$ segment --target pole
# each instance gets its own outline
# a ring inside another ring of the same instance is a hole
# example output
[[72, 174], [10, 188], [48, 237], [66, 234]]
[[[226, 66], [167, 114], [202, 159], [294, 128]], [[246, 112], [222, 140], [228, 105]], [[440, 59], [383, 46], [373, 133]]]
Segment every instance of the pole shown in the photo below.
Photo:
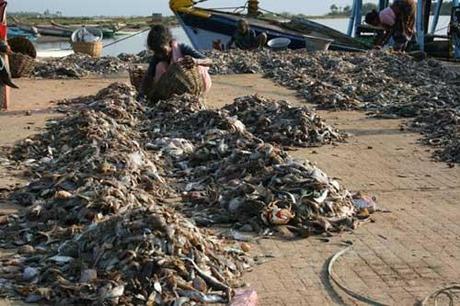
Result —
[[424, 39], [425, 39], [424, 26], [424, 17], [423, 13], [424, 9], [424, 0], [418, 0], [417, 2], [417, 6], [416, 27], [416, 32], [417, 42], [421, 51], [424, 51], [425, 44]]
[[351, 14], [347, 31], [348, 36], [352, 36], [353, 34], [353, 30], [355, 19], [355, 15], [356, 9], [355, 9], [357, 1], [358, 0], [353, 0], [352, 9]]
[[435, 34], [439, 19], [440, 12], [443, 1], [444, 0], [438, 0], [436, 4], [435, 10], [433, 18], [433, 20], [431, 28], [431, 34]]
[[356, 14], [354, 22], [354, 35], [356, 36], [358, 28], [361, 24], [362, 18], [362, 0], [356, 0], [356, 6], [355, 10]]
[[425, 3], [424, 8], [424, 32], [425, 34], [428, 33], [429, 24], [429, 20], [431, 11], [431, 0], [424, 0]]

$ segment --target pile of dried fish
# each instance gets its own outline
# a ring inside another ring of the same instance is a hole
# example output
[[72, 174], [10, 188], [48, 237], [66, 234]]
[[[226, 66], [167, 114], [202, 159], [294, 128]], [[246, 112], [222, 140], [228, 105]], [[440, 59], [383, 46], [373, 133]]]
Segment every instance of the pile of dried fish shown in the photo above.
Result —
[[[456, 161], [458, 154], [458, 121], [452, 121], [449, 113], [458, 113], [460, 97], [460, 74], [437, 60], [415, 61], [408, 55], [377, 51], [362, 53], [319, 52], [313, 53], [289, 50], [278, 52], [272, 52], [265, 50], [254, 52], [233, 50], [228, 52], [210, 53], [215, 62], [214, 72], [222, 74], [231, 73], [246, 73], [245, 69], [234, 69], [234, 67], [262, 67], [258, 71], [263, 71], [265, 76], [284, 86], [295, 90], [309, 102], [317, 104], [322, 108], [345, 109], [358, 109], [370, 111], [375, 115], [386, 117], [418, 117], [414, 126], [423, 125], [427, 143], [435, 143], [440, 151], [437, 156], [446, 161]], [[449, 131], [440, 142], [436, 131]], [[434, 112], [438, 114], [436, 122], [424, 114]], [[447, 116], [441, 118], [440, 113]], [[450, 112], [443, 112], [446, 108]]]
[[[147, 145], [150, 149], [160, 152], [164, 158], [169, 158], [171, 167], [169, 176], [175, 177], [185, 200], [190, 206], [184, 208], [195, 221], [203, 225], [238, 221], [245, 226], [251, 225], [252, 229], [261, 229], [266, 226], [289, 225], [291, 230], [302, 235], [327, 231], [336, 231], [346, 228], [354, 228], [356, 211], [351, 194], [334, 179], [328, 178], [325, 174], [308, 162], [299, 162], [292, 159], [286, 152], [254, 135], [250, 130], [264, 132], [258, 128], [259, 122], [248, 120], [247, 126], [226, 110], [210, 110], [190, 111], [193, 99], [186, 96], [167, 101], [175, 107], [149, 110], [149, 121], [143, 123], [143, 130], [153, 141]], [[256, 106], [266, 99], [254, 97], [245, 97], [234, 102], [239, 106], [252, 100]], [[311, 140], [288, 142], [292, 145], [318, 145], [319, 139]], [[290, 106], [284, 105], [285, 109], [279, 108], [281, 116], [292, 116], [286, 109]], [[226, 108], [238, 112], [238, 106], [230, 105]], [[276, 102], [274, 106], [282, 104], [287, 102]], [[299, 138], [307, 138], [308, 132]], [[275, 123], [273, 130], [280, 129]], [[324, 123], [318, 122], [319, 126], [325, 127]], [[199, 205], [200, 209], [196, 209], [195, 205]]]
[[425, 142], [430, 145], [436, 147], [435, 156], [441, 160], [454, 163], [460, 163], [460, 106], [455, 109], [438, 109], [436, 110], [428, 109], [415, 118], [411, 125], [414, 128], [425, 134]]
[[331, 126], [326, 125], [318, 115], [304, 107], [294, 107], [285, 101], [268, 100], [258, 96], [249, 96], [236, 99], [234, 103], [223, 108], [229, 112], [231, 116], [235, 116], [244, 123], [251, 133], [267, 142], [281, 144], [281, 145], [310, 146], [320, 145], [337, 141], [343, 141], [345, 136]]
[[99, 58], [93, 58], [87, 55], [81, 54], [74, 54], [61, 58], [44, 60], [38, 63], [37, 64], [33, 72], [33, 76], [44, 78], [78, 78], [93, 74], [102, 75], [124, 72], [128, 70], [129, 62], [124, 61], [116, 57], [106, 56]]
[[149, 63], [150, 60], [153, 55], [153, 52], [149, 50], [144, 50], [136, 54], [120, 53], [117, 57], [121, 60], [125, 62], [136, 63]]
[[210, 74], [217, 75], [233, 74], [256, 73], [262, 73], [263, 70], [260, 64], [261, 58], [267, 53], [261, 53], [265, 51], [256, 52], [237, 49], [232, 49], [232, 50], [224, 52], [214, 50], [205, 52], [205, 55], [209, 57], [213, 60], [213, 64], [209, 71]]
[[11, 200], [27, 207], [24, 215], [11, 217], [1, 226], [1, 247], [20, 247], [20, 255], [3, 259], [0, 266], [2, 272], [0, 290], [3, 295], [22, 298], [29, 302], [47, 302], [55, 304], [124, 304], [128, 305], [184, 303], [192, 301], [203, 303], [228, 301], [239, 274], [246, 266], [243, 252], [237, 248], [228, 247], [209, 233], [198, 229], [178, 212], [161, 202], [172, 192], [167, 179], [162, 176], [163, 163], [154, 153], [143, 149], [142, 136], [136, 126], [144, 119], [145, 107], [134, 100], [134, 91], [124, 84], [115, 84], [96, 95], [96, 99], [80, 99], [78, 103], [85, 103], [86, 107], [58, 121], [51, 122], [45, 132], [20, 143], [12, 153], [13, 158], [26, 165], [32, 180], [30, 184], [12, 193]]
[[159, 206], [152, 205], [148, 207], [132, 209], [81, 229], [76, 229], [72, 237], [57, 241], [43, 240], [40, 244], [21, 248], [23, 254], [2, 260], [3, 273], [2, 277], [11, 280], [7, 288], [1, 288], [4, 293], [19, 294], [28, 302], [50, 302], [54, 304], [71, 305], [87, 303], [93, 305], [112, 304], [135, 305], [143, 304], [152, 305], [170, 305], [174, 303], [198, 302], [203, 303], [226, 303], [231, 297], [233, 287], [238, 285], [238, 278], [243, 270], [247, 268], [242, 251], [225, 245], [219, 240], [194, 225], [175, 211]]

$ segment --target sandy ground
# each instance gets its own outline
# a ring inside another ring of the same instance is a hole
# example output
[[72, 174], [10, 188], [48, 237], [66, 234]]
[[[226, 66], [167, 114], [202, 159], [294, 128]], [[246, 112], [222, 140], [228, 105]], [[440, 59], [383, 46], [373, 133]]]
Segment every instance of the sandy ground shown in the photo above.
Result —
[[[338, 251], [344, 248], [343, 241], [353, 241], [353, 249], [337, 262], [335, 270], [341, 281], [352, 289], [388, 305], [412, 305], [436, 288], [444, 284], [460, 279], [460, 208], [460, 171], [458, 167], [450, 168], [446, 164], [432, 161], [430, 148], [419, 144], [420, 135], [400, 129], [402, 120], [382, 120], [370, 119], [360, 112], [330, 112], [320, 111], [322, 117], [351, 135], [347, 143], [331, 146], [303, 149], [291, 152], [296, 157], [312, 160], [329, 175], [340, 178], [343, 184], [353, 191], [361, 190], [377, 197], [379, 205], [390, 212], [374, 214], [372, 224], [365, 224], [352, 233], [346, 233], [332, 237], [315, 237], [294, 241], [266, 239], [254, 243], [253, 253], [273, 256], [270, 261], [257, 267], [245, 276], [246, 283], [258, 291], [260, 305], [314, 305], [359, 304], [342, 292], [336, 293], [327, 278], [326, 269], [328, 259]], [[46, 120], [59, 115], [51, 112], [52, 101], [68, 97], [91, 94], [115, 80], [127, 82], [126, 76], [118, 79], [91, 79], [62, 81], [40, 80], [18, 80], [21, 90], [13, 91], [11, 112], [0, 113], [0, 145], [9, 145], [34, 133], [44, 126]], [[294, 104], [307, 105], [295, 97], [294, 93], [256, 75], [214, 77], [214, 85], [208, 100], [208, 107], [219, 107], [231, 102], [234, 97], [256, 93], [269, 97], [288, 100]], [[0, 190], [24, 182], [0, 168]], [[0, 202], [0, 214], [14, 211], [15, 207]], [[7, 301], [0, 301], [0, 306], [11, 304]]]

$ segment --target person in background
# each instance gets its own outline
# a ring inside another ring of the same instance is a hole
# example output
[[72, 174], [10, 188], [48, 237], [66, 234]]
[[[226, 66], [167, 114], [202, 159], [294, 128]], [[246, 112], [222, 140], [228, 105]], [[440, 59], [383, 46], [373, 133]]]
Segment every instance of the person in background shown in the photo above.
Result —
[[[0, 39], [0, 55], [1, 53], [0, 60], [0, 85], [5, 85], [14, 88], [18, 89], [19, 87], [15, 84], [13, 83], [9, 69], [5, 62], [6, 55], [9, 55], [13, 53], [13, 52], [9, 46], [5, 41]], [[2, 107], [6, 110], [8, 105]]]
[[404, 51], [415, 32], [416, 0], [395, 0], [391, 6], [379, 12], [374, 10], [365, 16], [365, 22], [371, 25], [384, 28], [385, 32], [381, 37], [376, 40], [375, 47], [380, 48], [386, 44], [391, 36], [395, 42], [393, 48], [397, 51]]
[[[7, 54], [9, 49], [7, 43], [6, 44], [7, 38], [7, 32], [8, 32], [6, 11], [7, 1], [3, 0], [0, 0], [0, 39], [2, 42], [4, 52], [0, 52], [1, 60], [1, 68], [0, 73], [2, 73], [4, 77], [9, 75], [4, 72], [10, 71], [6, 68], [8, 68], [8, 59]], [[8, 110], [9, 105], [9, 88], [6, 86], [0, 86], [0, 109]]]
[[255, 30], [250, 29], [249, 23], [246, 20], [242, 19], [238, 22], [237, 31], [233, 35], [231, 39], [227, 45], [227, 49], [231, 48], [234, 44], [237, 48], [245, 50], [249, 50], [259, 48], [261, 48], [265, 46], [267, 42], [267, 33], [262, 33], [256, 36]]
[[168, 69], [170, 64], [181, 61], [186, 56], [191, 57], [196, 65], [197, 65], [205, 85], [205, 92], [209, 91], [212, 84], [210, 76], [208, 72], [209, 68], [212, 64], [212, 60], [208, 59], [201, 53], [186, 44], [180, 43], [173, 39], [172, 35], [168, 28], [162, 25], [154, 25], [151, 29], [148, 35], [147, 42], [149, 49], [153, 51], [154, 54], [151, 60], [141, 88], [140, 94], [143, 96], [149, 93], [153, 86]]

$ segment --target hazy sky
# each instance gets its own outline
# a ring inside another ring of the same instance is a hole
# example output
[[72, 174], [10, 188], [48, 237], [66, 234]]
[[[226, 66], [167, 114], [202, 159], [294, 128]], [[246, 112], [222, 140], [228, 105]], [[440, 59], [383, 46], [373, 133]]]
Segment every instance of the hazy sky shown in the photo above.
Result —
[[[107, 15], [125, 16], [136, 15], [149, 15], [154, 12], [159, 12], [169, 16], [171, 13], [168, 6], [169, 0], [70, 0], [9, 0], [8, 5], [8, 11], [31, 11], [42, 12], [48, 9], [52, 12], [59, 11], [68, 16], [84, 16]], [[330, 5], [335, 4], [339, 6], [351, 5], [352, 0], [260, 0], [262, 8], [278, 12], [290, 12], [303, 13], [312, 15], [319, 14], [323, 14], [329, 11]], [[246, 0], [210, 0], [202, 4], [202, 6], [218, 7], [235, 6], [244, 4]]]

